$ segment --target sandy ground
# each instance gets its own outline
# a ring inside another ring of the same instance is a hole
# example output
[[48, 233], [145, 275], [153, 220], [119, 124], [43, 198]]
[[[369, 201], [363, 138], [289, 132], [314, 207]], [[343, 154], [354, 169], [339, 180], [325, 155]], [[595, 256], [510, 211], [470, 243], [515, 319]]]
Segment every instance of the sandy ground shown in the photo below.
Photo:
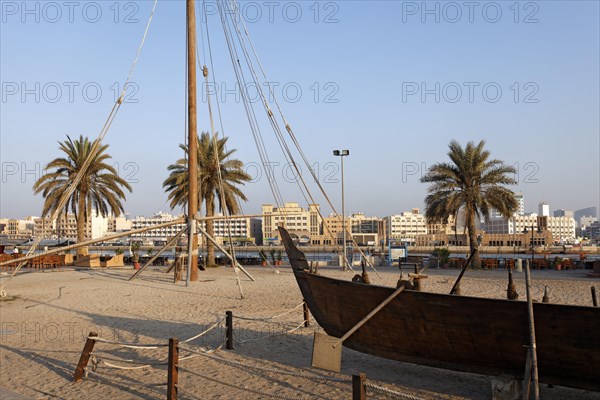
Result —
[[[370, 382], [423, 399], [490, 399], [490, 377], [442, 370], [386, 360], [344, 349], [341, 375], [310, 368], [313, 332], [318, 329], [313, 321], [312, 326], [285, 333], [302, 323], [301, 300], [300, 293], [290, 269], [283, 266], [278, 274], [268, 268], [248, 267], [257, 280], [251, 283], [240, 271], [243, 300], [232, 268], [213, 269], [200, 273], [201, 281], [185, 288], [184, 283], [172, 284], [172, 277], [157, 270], [146, 271], [138, 280], [127, 282], [132, 270], [88, 270], [28, 273], [17, 277], [7, 287], [8, 297], [0, 302], [0, 387], [31, 398], [56, 399], [144, 399], [165, 398], [166, 368], [167, 348], [134, 349], [98, 342], [94, 351], [98, 365], [82, 382], [72, 383], [72, 377], [88, 332], [94, 331], [107, 340], [145, 344], [167, 344], [169, 338], [174, 337], [184, 340], [201, 332], [223, 318], [227, 309], [236, 315], [251, 318], [267, 318], [294, 310], [269, 322], [235, 318], [236, 341], [234, 351], [221, 349], [209, 355], [200, 355], [181, 361], [179, 398], [216, 399], [273, 398], [351, 399], [351, 383], [320, 380], [314, 377], [349, 378], [353, 373], [364, 372]], [[533, 297], [541, 301], [544, 286], [549, 285], [551, 302], [570, 304], [591, 305], [590, 286], [595, 285], [600, 291], [600, 280], [588, 278], [585, 271], [533, 271]], [[505, 298], [506, 271], [468, 271], [461, 285], [463, 295]], [[431, 269], [423, 286], [424, 291], [448, 293], [459, 271]], [[542, 385], [541, 394], [543, 399], [600, 399], [599, 393]], [[217, 348], [224, 342], [224, 326], [220, 326], [189, 344], [193, 347]], [[382, 279], [371, 273], [372, 283], [394, 286], [398, 277], [397, 270], [381, 271]], [[137, 366], [124, 360], [134, 360], [140, 363], [159, 363], [142, 369], [115, 369], [106, 365]], [[322, 274], [350, 279], [353, 275], [331, 268], [320, 270]], [[525, 295], [523, 274], [515, 273], [515, 282], [522, 299]], [[369, 398], [395, 398], [369, 389]], [[181, 357], [194, 354], [181, 348]]]

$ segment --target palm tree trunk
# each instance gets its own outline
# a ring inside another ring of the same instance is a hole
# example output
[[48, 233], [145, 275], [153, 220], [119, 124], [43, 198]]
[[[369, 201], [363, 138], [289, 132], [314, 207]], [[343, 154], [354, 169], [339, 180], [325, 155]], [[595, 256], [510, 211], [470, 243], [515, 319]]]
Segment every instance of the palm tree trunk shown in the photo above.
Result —
[[479, 246], [478, 246], [476, 229], [475, 220], [475, 211], [469, 208], [467, 211], [467, 225], [469, 237], [469, 244], [471, 252], [475, 251], [476, 252], [473, 258], [472, 264], [475, 268], [479, 268], [480, 266]]
[[[207, 254], [206, 267], [215, 266], [215, 248], [213, 243], [209, 240], [207, 240]], [[210, 218], [214, 216], [214, 194], [212, 199], [207, 199], [206, 204], [206, 216]], [[207, 234], [214, 238], [214, 228], [213, 221], [209, 218], [206, 222], [206, 228]]]
[[[87, 219], [86, 206], [86, 193], [82, 192], [79, 194], [77, 214], [77, 242], [80, 243], [85, 240], [85, 235]], [[77, 255], [81, 255], [83, 256], [88, 254], [88, 247], [81, 247], [77, 249]]]

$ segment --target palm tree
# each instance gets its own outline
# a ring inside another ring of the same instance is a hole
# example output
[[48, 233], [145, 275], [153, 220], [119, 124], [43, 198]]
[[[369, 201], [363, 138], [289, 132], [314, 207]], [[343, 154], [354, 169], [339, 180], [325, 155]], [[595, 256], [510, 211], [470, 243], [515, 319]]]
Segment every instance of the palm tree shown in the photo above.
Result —
[[452, 163], [437, 163], [430, 167], [427, 172], [420, 180], [424, 183], [431, 183], [425, 200], [426, 212], [426, 218], [428, 222], [441, 222], [446, 223], [451, 215], [456, 219], [460, 210], [464, 210], [465, 218], [464, 222], [468, 231], [469, 244], [471, 251], [476, 251], [474, 259], [474, 265], [479, 266], [478, 246], [475, 221], [475, 215], [489, 219], [491, 209], [495, 209], [507, 218], [513, 215], [518, 206], [514, 193], [501, 185], [517, 184], [515, 180], [511, 175], [517, 173], [514, 167], [505, 165], [502, 161], [494, 159], [489, 160], [490, 152], [484, 149], [485, 141], [481, 141], [476, 145], [469, 141], [464, 149], [456, 140], [450, 142], [448, 155]]
[[[75, 216], [77, 223], [77, 240], [79, 244], [84, 241], [87, 221], [92, 211], [105, 217], [111, 213], [118, 217], [124, 210], [121, 200], [125, 198], [123, 187], [131, 191], [130, 185], [120, 177], [114, 167], [106, 163], [112, 157], [106, 153], [109, 145], [99, 145], [92, 155], [92, 150], [97, 140], [92, 142], [88, 138], [81, 135], [75, 142], [68, 136], [64, 142], [59, 142], [59, 149], [64, 153], [63, 157], [56, 158], [48, 164], [46, 168], [51, 171], [39, 178], [33, 186], [35, 194], [41, 193], [45, 200], [42, 212], [42, 217], [54, 214], [57, 210], [66, 216], [70, 209]], [[64, 210], [58, 210], [63, 195], [73, 184], [77, 175], [83, 168], [85, 161], [90, 156], [91, 161], [73, 192], [67, 200]], [[87, 255], [87, 248], [78, 248], [77, 255]]]
[[[238, 200], [248, 201], [246, 197], [238, 187], [251, 180], [251, 176], [243, 171], [243, 162], [239, 160], [230, 158], [236, 149], [226, 150], [227, 137], [218, 138], [217, 136], [212, 137], [206, 132], [202, 132], [198, 140], [198, 210], [203, 201], [206, 205], [206, 217], [212, 217], [215, 213], [216, 198], [218, 199], [219, 209], [222, 213], [225, 208], [229, 214], [235, 214], [240, 212]], [[170, 173], [169, 177], [163, 182], [163, 186], [168, 194], [169, 205], [173, 209], [178, 206], [187, 207], [188, 193], [188, 168], [186, 159], [179, 159], [176, 163], [168, 166]], [[215, 264], [214, 251], [214, 245], [209, 241], [207, 245], [207, 264], [210, 266]], [[214, 236], [213, 222], [209, 219], [206, 223], [206, 230], [209, 235]], [[180, 148], [188, 155], [188, 145], [180, 144]]]

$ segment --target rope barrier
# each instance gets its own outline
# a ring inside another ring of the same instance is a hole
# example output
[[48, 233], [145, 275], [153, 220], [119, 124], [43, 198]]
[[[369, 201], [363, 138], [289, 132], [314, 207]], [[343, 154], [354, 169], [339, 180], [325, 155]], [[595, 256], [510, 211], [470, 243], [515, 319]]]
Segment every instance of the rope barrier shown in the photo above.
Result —
[[[292, 400], [303, 399], [305, 398], [300, 398], [282, 395], [270, 393], [257, 389], [249, 388], [247, 385], [241, 386], [234, 385], [230, 383], [226, 383], [226, 384], [235, 388], [264, 396], [285, 400]], [[200, 374], [196, 372], [183, 367], [179, 366], [179, 370], [182, 371], [187, 372], [193, 375], [197, 376], [201, 378], [206, 378]], [[224, 383], [223, 381], [219, 383]]]
[[[158, 0], [154, 0], [153, 7], [140, 44], [138, 47], [135, 57], [120, 95], [109, 114], [97, 138], [93, 143], [90, 153], [86, 159], [75, 177], [74, 181], [70, 183], [68, 188], [62, 195], [57, 205], [51, 215], [51, 221], [55, 221], [65, 208], [69, 202], [69, 200], [81, 181], [84, 174], [89, 167], [92, 159], [100, 147], [102, 141], [108, 132], [123, 102], [124, 97], [126, 93], [128, 84], [132, 76], [138, 61], [140, 53], [144, 45], [152, 20]], [[0, 297], [6, 297], [5, 287], [26, 263], [21, 261], [9, 277], [0, 287]], [[39, 236], [34, 242], [28, 251], [27, 256], [33, 255], [37, 247], [41, 242], [43, 236]]]
[[365, 382], [365, 387], [379, 391], [390, 395], [409, 400], [422, 400], [422, 398], [403, 393], [394, 390], [368, 382]]
[[202, 336], [203, 336], [219, 326], [225, 321], [225, 317], [224, 317], [218, 321], [214, 324], [202, 332], [196, 335], [185, 340], [180, 342], [180, 344], [183, 343], [187, 343], [192, 341]]
[[155, 362], [148, 362], [142, 363], [142, 362], [131, 359], [114, 358], [109, 356], [102, 355], [95, 353], [91, 353], [90, 356], [95, 358], [99, 360], [99, 362], [104, 362], [106, 365], [106, 360], [137, 364], [152, 365], [165, 365], [167, 361]]
[[283, 316], [291, 313], [301, 307], [306, 303], [302, 302], [294, 308], [277, 315], [271, 317], [261, 318], [246, 317], [238, 316], [236, 314], [235, 318], [246, 320], [259, 321], [268, 322], [271, 320], [276, 319]]
[[249, 364], [245, 363], [235, 360], [228, 360], [224, 358], [212, 355], [207, 354], [203, 354], [208, 358], [238, 367], [245, 368], [255, 369], [260, 371], [267, 372], [284, 375], [301, 378], [342, 383], [347, 383], [352, 381], [352, 379], [347, 377], [341, 378], [324, 376], [320, 375], [315, 375], [304, 373], [298, 373], [284, 370], [280, 369], [276, 369]]
[[[193, 348], [186, 345], [181, 346], [181, 342], [180, 344], [180, 348], [182, 349], [198, 355], [202, 355], [211, 354], [221, 349], [223, 345], [221, 345], [216, 348], [208, 350], [203, 347], [201, 347], [198, 349]], [[179, 359], [179, 361], [190, 359], [196, 357], [194, 356], [187, 356]]]
[[271, 333], [265, 336], [258, 338], [245, 340], [241, 340], [237, 334], [236, 330], [233, 331], [234, 339], [237, 344], [244, 344], [257, 342], [266, 339], [295, 332], [297, 330], [303, 327], [306, 321], [302, 321], [299, 325], [291, 329], [287, 330], [281, 332]]
[[87, 338], [89, 339], [93, 339], [99, 342], [107, 343], [109, 344], [113, 344], [122, 347], [136, 349], [156, 349], [162, 347], [168, 347], [168, 345], [166, 344], [161, 344], [139, 345], [131, 343], [122, 342], [105, 339], [98, 337], [91, 337], [91, 336]]

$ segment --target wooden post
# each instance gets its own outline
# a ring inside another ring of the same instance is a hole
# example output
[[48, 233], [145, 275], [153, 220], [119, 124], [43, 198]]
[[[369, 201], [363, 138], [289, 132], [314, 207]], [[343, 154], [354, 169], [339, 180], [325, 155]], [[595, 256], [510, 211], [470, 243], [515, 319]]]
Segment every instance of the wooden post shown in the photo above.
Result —
[[415, 277], [413, 281], [413, 286], [415, 291], [421, 291], [421, 278], [419, 277]]
[[366, 375], [364, 373], [360, 373], [357, 375], [352, 375], [352, 383], [353, 393], [352, 400], [365, 400], [367, 399], [365, 383], [366, 379]]
[[230, 349], [229, 350], [233, 349], [233, 316], [232, 311], [226, 311], [226, 349]]
[[88, 363], [96, 341], [94, 338], [99, 335], [95, 332], [90, 332], [85, 344], [79, 361], [74, 374], [73, 381], [78, 383], [83, 377], [85, 369]]
[[168, 362], [168, 371], [167, 394], [167, 400], [176, 400], [178, 391], [178, 372], [179, 350], [178, 346], [179, 340], [175, 338], [169, 339]]
[[309, 320], [310, 316], [308, 307], [305, 301], [303, 304], [304, 326], [305, 327], [309, 327], [310, 323]]
[[188, 279], [186, 279], [186, 286], [188, 286], [190, 281], [198, 281], [197, 255], [194, 255], [194, 251], [198, 249], [198, 242], [195, 229], [196, 225], [194, 220], [198, 210], [198, 184], [197, 177], [198, 173], [197, 154], [197, 101], [196, 94], [197, 88], [196, 83], [196, 24], [195, 5], [194, 0], [187, 0], [186, 5], [187, 27], [187, 74], [188, 108], [188, 199], [187, 203], [188, 209], [188, 219], [189, 247], [191, 248], [188, 259]]
[[548, 286], [546, 285], [544, 289], [544, 292], [542, 300], [543, 303], [548, 303], [550, 302], [548, 292]]
[[513, 281], [512, 270], [508, 269], [508, 274], [509, 280], [507, 290], [507, 298], [510, 300], [517, 300], [518, 298], [518, 294], [517, 292]]
[[598, 303], [596, 293], [596, 289], [593, 285], [591, 288], [592, 300], [592, 302], [594, 307], [598, 307]]
[[534, 400], [539, 400], [539, 387], [538, 370], [537, 359], [536, 342], [534, 318], [532, 301], [530, 291], [530, 276], [529, 261], [525, 259], [525, 267], [526, 289], [528, 312], [528, 317], [530, 341], [531, 368], [531, 372], [533, 384], [533, 394]]

